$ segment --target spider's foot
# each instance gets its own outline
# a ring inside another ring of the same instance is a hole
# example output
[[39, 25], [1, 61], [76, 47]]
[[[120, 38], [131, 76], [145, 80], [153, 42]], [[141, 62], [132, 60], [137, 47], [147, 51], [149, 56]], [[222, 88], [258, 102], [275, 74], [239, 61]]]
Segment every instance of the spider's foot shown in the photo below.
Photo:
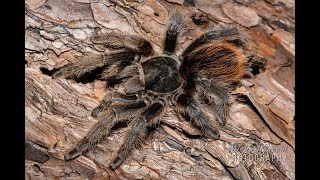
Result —
[[228, 110], [229, 106], [230, 106], [228, 102], [226, 103], [225, 103], [221, 105], [217, 104], [219, 105], [214, 105], [214, 108], [213, 109], [216, 114], [216, 120], [219, 124], [220, 126], [224, 126], [226, 122], [226, 118], [228, 117], [229, 111], [228, 113], [229, 109]]
[[55, 71], [51, 76], [54, 80], [55, 79], [62, 76], [68, 77], [72, 74], [68, 71], [70, 71], [70, 68], [67, 66], [60, 68]]
[[219, 125], [224, 126], [226, 121], [225, 122], [225, 117], [221, 116], [222, 115], [217, 115], [216, 119], [219, 124]]
[[78, 149], [73, 149], [64, 155], [64, 159], [67, 161], [71, 160], [83, 154], [81, 153], [83, 152], [76, 150]]
[[112, 162], [111, 164], [110, 162], [110, 168], [113, 170], [117, 168], [119, 165], [120, 167], [120, 165], [123, 161], [124, 160], [120, 157], [118, 156], [115, 158], [114, 159]]
[[63, 75], [61, 71], [59, 69], [58, 71], [52, 74], [52, 78], [55, 79], [62, 76]]
[[96, 107], [96, 109], [95, 107], [91, 113], [91, 116], [96, 118], [101, 112], [102, 110], [103, 109], [99, 106]]
[[220, 138], [220, 134], [219, 134], [218, 130], [210, 128], [205, 128], [203, 129], [204, 131], [204, 135], [209, 138], [215, 139], [216, 140]]

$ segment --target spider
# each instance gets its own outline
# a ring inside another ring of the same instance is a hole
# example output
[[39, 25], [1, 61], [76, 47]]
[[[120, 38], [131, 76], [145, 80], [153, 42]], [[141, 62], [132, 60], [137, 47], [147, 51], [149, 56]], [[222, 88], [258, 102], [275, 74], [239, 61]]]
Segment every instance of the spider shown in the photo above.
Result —
[[[229, 91], [233, 84], [239, 81], [245, 73], [245, 57], [241, 48], [243, 44], [239, 37], [237, 28], [221, 29], [210, 29], [194, 41], [179, 55], [175, 54], [177, 39], [182, 26], [182, 17], [178, 12], [171, 16], [167, 25], [163, 53], [156, 56], [151, 45], [147, 40], [137, 36], [118, 34], [95, 34], [89, 40], [95, 44], [114, 49], [110, 53], [86, 55], [82, 60], [60, 67], [52, 75], [53, 79], [62, 76], [75, 79], [98, 68], [105, 69], [100, 75], [101, 78], [114, 85], [110, 87], [111, 92], [107, 94], [98, 106], [92, 110], [91, 115], [99, 120], [86, 136], [65, 154], [64, 159], [68, 161], [85, 153], [107, 136], [114, 125], [123, 121], [128, 122], [129, 129], [126, 135], [124, 142], [109, 165], [111, 169], [117, 168], [129, 155], [131, 151], [143, 142], [148, 127], [155, 126], [161, 122], [166, 107], [170, 107], [177, 113], [178, 117], [190, 120], [195, 127], [199, 129], [204, 136], [213, 139], [219, 139], [220, 135], [215, 125], [224, 126], [230, 105]], [[203, 111], [203, 107], [208, 107], [216, 117], [212, 120]]]

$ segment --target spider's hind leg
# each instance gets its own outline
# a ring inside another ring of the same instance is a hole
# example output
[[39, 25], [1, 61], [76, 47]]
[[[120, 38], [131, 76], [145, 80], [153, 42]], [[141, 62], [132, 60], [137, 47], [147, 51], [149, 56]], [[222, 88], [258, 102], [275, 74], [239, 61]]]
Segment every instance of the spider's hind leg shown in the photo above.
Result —
[[166, 36], [164, 47], [164, 52], [167, 53], [174, 53], [174, 52], [176, 48], [177, 38], [181, 28], [182, 18], [180, 14], [179, 13], [175, 13], [170, 19], [167, 25]]
[[210, 138], [217, 139], [219, 139], [220, 135], [218, 131], [213, 125], [210, 120], [206, 115], [201, 109], [201, 105], [192, 97], [188, 95], [184, 94], [183, 94], [178, 97], [177, 102], [178, 102], [178, 106], [176, 110], [180, 113], [190, 118], [191, 122], [198, 128], [199, 128], [204, 135]]
[[229, 113], [229, 109], [230, 105], [229, 98], [228, 89], [224, 83], [206, 79], [207, 78], [198, 78], [200, 79], [195, 79], [195, 87], [196, 91], [200, 96], [200, 97], [205, 99], [206, 100], [209, 107], [211, 108], [215, 115], [217, 121], [218, 121], [220, 125], [224, 125], [226, 121], [226, 119]]

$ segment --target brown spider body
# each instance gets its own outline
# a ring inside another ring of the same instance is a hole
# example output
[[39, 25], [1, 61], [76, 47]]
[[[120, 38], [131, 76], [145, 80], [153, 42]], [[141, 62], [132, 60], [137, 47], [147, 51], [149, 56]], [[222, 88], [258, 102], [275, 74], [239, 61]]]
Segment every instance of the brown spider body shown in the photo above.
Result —
[[[181, 70], [185, 69], [188, 71], [181, 71], [181, 73], [185, 79], [192, 78], [196, 77], [197, 75], [202, 74], [206, 77], [210, 79], [212, 78], [219, 79], [223, 81], [230, 82], [237, 81], [244, 75], [245, 71], [244, 65], [245, 57], [238, 47], [230, 43], [224, 42], [211, 42], [198, 47], [191, 52], [187, 57], [186, 65], [181, 68]], [[183, 67], [187, 66], [189, 67]]]
[[[154, 52], [150, 43], [141, 37], [115, 34], [94, 35], [90, 40], [94, 43], [117, 49], [110, 53], [97, 55], [97, 54], [86, 56], [83, 60], [59, 68], [51, 77], [56, 78], [62, 76], [76, 79], [98, 68], [103, 68], [100, 78], [105, 80], [109, 83], [113, 82], [111, 90], [91, 113], [93, 117], [99, 118], [99, 122], [92, 128], [86, 136], [65, 154], [65, 160], [73, 159], [89, 150], [107, 136], [114, 125], [122, 120], [128, 122], [129, 129], [123, 144], [110, 164], [111, 169], [117, 168], [129, 155], [132, 150], [142, 143], [146, 135], [147, 128], [159, 124], [166, 107], [172, 108], [180, 118], [189, 119], [195, 127], [199, 128], [204, 136], [217, 140], [220, 136], [214, 122], [216, 120], [220, 125], [224, 125], [227, 117], [230, 104], [228, 91], [230, 83], [238, 81], [244, 74], [245, 57], [240, 49], [241, 41], [238, 37], [238, 31], [234, 28], [222, 30], [211, 29], [193, 42], [178, 56], [174, 54], [178, 35], [181, 29], [182, 19], [180, 15], [176, 13], [171, 17], [167, 27], [163, 54], [152, 56]], [[203, 106], [210, 108], [215, 115], [215, 119], [210, 119], [202, 110]]]
[[171, 92], [177, 89], [181, 86], [181, 78], [179, 72], [178, 61], [173, 58], [169, 56], [159, 56], [148, 59], [147, 61], [146, 61], [142, 63], [143, 73], [143, 77], [146, 90], [150, 90], [161, 93], [166, 93]]

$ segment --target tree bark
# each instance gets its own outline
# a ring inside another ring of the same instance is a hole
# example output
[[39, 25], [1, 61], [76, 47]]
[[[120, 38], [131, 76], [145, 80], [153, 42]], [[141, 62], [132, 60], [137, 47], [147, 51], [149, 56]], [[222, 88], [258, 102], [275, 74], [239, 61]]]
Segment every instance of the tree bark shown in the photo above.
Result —
[[[209, 0], [122, 0], [118, 1], [110, 0], [91, 1], [87, 0], [26, 0], [25, 25], [25, 85], [26, 91], [25, 100], [25, 136], [25, 179], [50, 179], [54, 178], [69, 179], [295, 179], [295, 115], [294, 82], [295, 50], [294, 51], [295, 5], [294, 0]], [[200, 132], [187, 121], [182, 121], [172, 113], [172, 109], [166, 109], [167, 113], [162, 124], [150, 132], [146, 140], [141, 147], [134, 150], [129, 157], [120, 167], [113, 171], [109, 169], [108, 165], [123, 141], [127, 127], [117, 128], [102, 142], [89, 152], [71, 161], [66, 162], [63, 157], [64, 153], [82, 139], [97, 120], [89, 115], [108, 91], [103, 81], [97, 80], [85, 83], [63, 78], [52, 79], [50, 75], [51, 70], [71, 62], [75, 62], [82, 56], [88, 53], [96, 52], [98, 48], [89, 41], [89, 37], [99, 30], [103, 32], [119, 32], [132, 35], [138, 35], [150, 41], [157, 55], [162, 52], [166, 25], [169, 17], [178, 10], [183, 16], [183, 26], [178, 38], [177, 54], [181, 53], [191, 42], [211, 27], [222, 28], [237, 27], [246, 44], [245, 51], [253, 76], [242, 80], [241, 86], [232, 92], [232, 105], [225, 126], [219, 128], [221, 138], [217, 141], [200, 136]]]

